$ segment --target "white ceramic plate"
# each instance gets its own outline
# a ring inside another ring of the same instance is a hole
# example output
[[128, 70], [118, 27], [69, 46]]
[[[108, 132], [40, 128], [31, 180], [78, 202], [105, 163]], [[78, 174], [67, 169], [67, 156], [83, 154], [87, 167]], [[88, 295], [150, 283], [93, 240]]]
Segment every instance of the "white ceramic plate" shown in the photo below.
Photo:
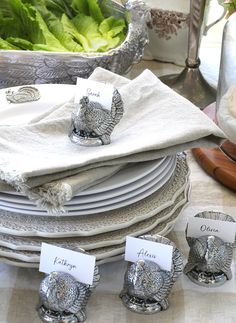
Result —
[[[29, 122], [36, 117], [47, 111], [57, 104], [61, 104], [64, 102], [68, 102], [74, 95], [75, 89], [75, 85], [59, 84], [44, 84], [40, 85], [32, 85], [39, 89], [41, 97], [40, 100], [32, 102], [17, 104], [8, 103], [6, 99], [6, 89], [0, 89], [0, 125], [11, 125], [24, 124]], [[11, 87], [12, 90], [16, 91], [20, 87]], [[56, 93], [56, 95], [52, 95], [52, 93]]]
[[[39, 267], [39, 263], [27, 262], [26, 262], [12, 258], [2, 257], [0, 257], [0, 262], [10, 265], [25, 268], [33, 268], [38, 269]], [[113, 262], [120, 260], [123, 258], [123, 254], [121, 254], [117, 256], [110, 257], [96, 261], [96, 265], [101, 265], [106, 263]]]
[[182, 155], [177, 157], [177, 163], [173, 175], [165, 185], [154, 193], [141, 201], [125, 207], [110, 211], [97, 214], [86, 215], [78, 217], [76, 216], [38, 216], [26, 215], [9, 212], [2, 210], [0, 212], [0, 232], [20, 236], [41, 236], [51, 238], [73, 237], [76, 236], [86, 237], [126, 228], [138, 222], [148, 219], [173, 204], [178, 196], [185, 188], [187, 184], [189, 176], [189, 170], [185, 157]]
[[[157, 176], [162, 174], [166, 167], [168, 167], [170, 163], [174, 164], [176, 157], [172, 156], [161, 159], [155, 161], [139, 163], [130, 165], [121, 170], [110, 179], [94, 187], [81, 193], [84, 196], [76, 196], [69, 202], [65, 205], [78, 204], [76, 205], [91, 203], [108, 199], [121, 195], [134, 190], [139, 187], [147, 183], [153, 179]], [[14, 193], [15, 192], [6, 193], [0, 192], [0, 196], [1, 204], [6, 206], [13, 207], [15, 203], [20, 204], [27, 205], [31, 205], [35, 207], [35, 203], [29, 200], [26, 196], [18, 195], [18, 192]], [[89, 193], [96, 191], [97, 186], [98, 186], [99, 193], [95, 193], [91, 194]], [[103, 186], [105, 190], [104, 192], [100, 192]], [[117, 183], [118, 188], [113, 188], [116, 184]], [[8, 204], [1, 203], [6, 201]], [[88, 190], [89, 194], [85, 194]], [[122, 187], [122, 181], [124, 185]], [[110, 186], [111, 190], [108, 190]]]
[[166, 208], [152, 217], [134, 224], [127, 228], [101, 234], [89, 237], [77, 237], [55, 238], [51, 239], [43, 237], [22, 237], [1, 233], [0, 234], [0, 246], [8, 248], [17, 251], [40, 251], [42, 242], [56, 245], [56, 246], [68, 248], [74, 250], [78, 250], [78, 248], [82, 248], [86, 251], [124, 243], [126, 239], [126, 236], [138, 236], [144, 234], [149, 231], [158, 228], [162, 233], [165, 227], [168, 223], [168, 227], [172, 223], [173, 217], [178, 208], [186, 204], [189, 198], [190, 186], [188, 182], [185, 189], [179, 196], [178, 196], [172, 205]]
[[[166, 183], [173, 173], [176, 165], [174, 158], [167, 166], [162, 173], [152, 179], [153, 174], [150, 181], [140, 187], [136, 188], [136, 184], [133, 191], [131, 191], [113, 198], [91, 203], [83, 204], [76, 204], [65, 206], [65, 210], [68, 215], [72, 213], [76, 212], [76, 215], [92, 214], [97, 213], [103, 212], [126, 206], [136, 202], [144, 198], [153, 193]], [[22, 204], [0, 201], [0, 208], [8, 211], [21, 213], [26, 214], [39, 215], [43, 215], [48, 216], [47, 212], [33, 205]]]
[[157, 172], [156, 174], [163, 172], [162, 171], [170, 161], [172, 159], [176, 156], [169, 156], [157, 160], [140, 163], [130, 164], [106, 180], [100, 183], [77, 194], [76, 196], [81, 197], [79, 198], [92, 194], [96, 194], [103, 193], [108, 191], [109, 198], [113, 196], [117, 196], [117, 192], [114, 192], [112, 196], [109, 194], [110, 192], [119, 188], [121, 189], [125, 187], [134, 182], [138, 182], [147, 176], [151, 173], [155, 174], [155, 171]]
[[[187, 189], [184, 200], [181, 201], [181, 203], [175, 204], [169, 208], [170, 213], [167, 219], [161, 223], [155, 226], [152, 230], [148, 230], [141, 234], [161, 234], [163, 235], [168, 233], [172, 229], [174, 224], [181, 213], [183, 209], [187, 204], [188, 198], [187, 199], [188, 191]], [[0, 257], [6, 257], [13, 260], [18, 260], [29, 263], [39, 263], [40, 259], [40, 250], [38, 251], [20, 250], [16, 250], [8, 248], [4, 246], [0, 245]], [[125, 248], [125, 244], [124, 242], [120, 244], [112, 245], [87, 251], [90, 254], [95, 256], [97, 261], [105, 260], [115, 256], [117, 256], [123, 253]], [[66, 240], [65, 243], [61, 243], [60, 246], [68, 246]], [[76, 249], [74, 245], [73, 251], [74, 249], [75, 251], [78, 247]], [[136, 234], [132, 234], [133, 236], [137, 236]], [[42, 238], [42, 242], [44, 241]]]

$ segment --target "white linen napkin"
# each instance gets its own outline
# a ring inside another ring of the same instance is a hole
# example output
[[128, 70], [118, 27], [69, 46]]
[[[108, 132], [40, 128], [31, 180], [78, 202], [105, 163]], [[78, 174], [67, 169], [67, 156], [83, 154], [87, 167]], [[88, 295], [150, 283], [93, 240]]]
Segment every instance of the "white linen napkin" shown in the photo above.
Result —
[[109, 82], [119, 89], [124, 103], [125, 113], [119, 124], [115, 128], [111, 136], [111, 144], [97, 147], [84, 147], [73, 144], [68, 137], [68, 134], [73, 106], [71, 102], [49, 109], [49, 112], [26, 125], [8, 126], [0, 125], [0, 179], [21, 191], [32, 199], [36, 200], [39, 205], [43, 204], [47, 208], [58, 208], [73, 197], [77, 192], [93, 184], [93, 177], [97, 172], [97, 181], [104, 179], [115, 172], [126, 163], [155, 159], [194, 147], [205, 146], [213, 147], [219, 144], [224, 136], [223, 132], [202, 112], [191, 103], [167, 87], [151, 71], [146, 70], [132, 81], [98, 67], [90, 78], [94, 80]]

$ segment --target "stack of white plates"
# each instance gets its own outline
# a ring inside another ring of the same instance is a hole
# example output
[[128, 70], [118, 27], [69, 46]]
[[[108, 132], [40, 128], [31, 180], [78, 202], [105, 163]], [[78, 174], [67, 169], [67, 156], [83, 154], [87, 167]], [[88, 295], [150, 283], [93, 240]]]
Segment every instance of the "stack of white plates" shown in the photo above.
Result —
[[[85, 215], [99, 213], [116, 209], [132, 204], [150, 195], [164, 185], [169, 179], [175, 170], [176, 164], [176, 156], [172, 156], [157, 160], [134, 164], [130, 164], [108, 179], [101, 183], [76, 195], [72, 200], [65, 205], [65, 215]], [[0, 209], [24, 214], [39, 215], [49, 215], [46, 211], [36, 207], [36, 205], [26, 197], [16, 192], [0, 192]]]
[[142, 234], [158, 234], [165, 235], [171, 230], [187, 203], [190, 189], [189, 178], [189, 170], [184, 155], [179, 155], [127, 166], [109, 179], [75, 196], [66, 206], [66, 213], [61, 216], [51, 215], [38, 208], [26, 197], [16, 192], [0, 192], [0, 260], [14, 265], [28, 267], [38, 267], [39, 263], [41, 243], [45, 242], [76, 250], [82, 248], [90, 254], [95, 255], [98, 264], [120, 259], [123, 253], [126, 236], [138, 236]]
[[[98, 264], [122, 258], [126, 236], [137, 236], [148, 233], [165, 235], [172, 229], [187, 202], [190, 188], [189, 181], [189, 171], [186, 160], [183, 154], [177, 156], [170, 156], [147, 162], [129, 164], [114, 175], [101, 183], [80, 193], [65, 205], [65, 213], [61, 216], [52, 215], [39, 208], [25, 196], [16, 192], [0, 192], [0, 260], [8, 263], [26, 267], [38, 267], [41, 247], [41, 243], [45, 242], [76, 250], [82, 248], [91, 254], [96, 256]], [[1, 108], [0, 115], [1, 124], [15, 124], [26, 123], [38, 115], [48, 110], [48, 107], [69, 100], [74, 94], [74, 85], [38, 85], [42, 99], [28, 104], [10, 104], [6, 101], [5, 90], [0, 91], [0, 104]]]

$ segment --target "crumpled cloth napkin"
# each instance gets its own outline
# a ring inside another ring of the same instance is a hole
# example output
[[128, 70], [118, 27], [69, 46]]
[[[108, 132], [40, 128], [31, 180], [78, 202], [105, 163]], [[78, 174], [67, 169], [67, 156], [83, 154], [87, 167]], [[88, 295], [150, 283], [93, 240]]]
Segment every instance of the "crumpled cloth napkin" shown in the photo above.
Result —
[[125, 113], [119, 124], [115, 128], [111, 136], [111, 144], [97, 147], [84, 147], [73, 144], [68, 137], [71, 119], [71, 114], [74, 107], [72, 101], [49, 109], [48, 112], [38, 117], [29, 124], [13, 126], [0, 126], [0, 178], [4, 187], [5, 183], [24, 193], [31, 199], [36, 201], [37, 205], [42, 206], [49, 210], [58, 210], [78, 192], [112, 175], [127, 163], [157, 159], [167, 155], [172, 155], [190, 148], [206, 146], [211, 147], [218, 145], [225, 136], [223, 132], [202, 112], [187, 100], [173, 91], [161, 82], [150, 70], [146, 70], [132, 81], [101, 68], [97, 68], [89, 79], [111, 83], [120, 91], [124, 104]]

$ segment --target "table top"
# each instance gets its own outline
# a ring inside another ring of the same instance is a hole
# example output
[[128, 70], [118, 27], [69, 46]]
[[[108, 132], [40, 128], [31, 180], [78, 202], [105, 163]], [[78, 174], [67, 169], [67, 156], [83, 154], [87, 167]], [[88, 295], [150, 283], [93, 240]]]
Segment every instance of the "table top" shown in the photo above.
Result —
[[[236, 312], [235, 306], [236, 302], [236, 257], [234, 253], [232, 267], [233, 278], [220, 287], [211, 288], [201, 287], [193, 283], [183, 274], [175, 284], [169, 296], [170, 306], [167, 310], [154, 315], [145, 316], [131, 312], [124, 307], [119, 297], [123, 285], [124, 273], [127, 265], [124, 260], [100, 266], [101, 280], [99, 285], [90, 298], [87, 309], [87, 323], [137, 323], [141, 322], [152, 323], [159, 321], [163, 323], [173, 322], [178, 323], [193, 323], [197, 322], [208, 323], [235, 322]], [[35, 269], [19, 268], [4, 264], [0, 264], [0, 323], [37, 323], [41, 322], [35, 309], [38, 303], [38, 287], [44, 275]], [[184, 232], [188, 218], [203, 210], [221, 211], [232, 216], [236, 219], [236, 195], [207, 175], [196, 162], [189, 151], [187, 156], [191, 173], [190, 177], [192, 188], [190, 202], [177, 223], [174, 230], [167, 237], [174, 241], [183, 254], [186, 264], [189, 249], [185, 237]], [[152, 61], [143, 61], [130, 72], [129, 77], [132, 78], [139, 74], [144, 68], [148, 68], [158, 75], [162, 75], [172, 72], [178, 72], [183, 68], [169, 64], [164, 64]], [[217, 74], [216, 68], [206, 70], [213, 86], [217, 81]], [[203, 63], [203, 72], [206, 65]], [[216, 72], [212, 74], [212, 70]]]
[[[167, 310], [154, 315], [145, 316], [131, 312], [124, 307], [119, 297], [123, 284], [124, 273], [127, 265], [125, 261], [121, 261], [100, 265], [101, 280], [99, 285], [94, 292], [88, 303], [87, 312], [88, 317], [86, 322], [91, 323], [141, 323], [144, 319], [146, 323], [153, 323], [159, 320], [163, 323], [167, 322], [184, 323], [193, 323], [198, 322], [207, 323], [211, 322], [218, 323], [224, 322], [228, 323], [235, 322], [236, 286], [235, 282], [236, 276], [236, 258], [234, 253], [233, 263], [231, 267], [233, 275], [232, 280], [228, 281], [223, 285], [219, 287], [211, 288], [201, 287], [193, 283], [183, 274], [180, 277], [175, 284], [169, 296], [170, 306]], [[44, 275], [35, 269], [19, 268], [0, 263], [0, 323], [39, 323], [40, 320], [35, 309], [38, 303], [38, 287]], [[236, 195], [232, 192], [215, 181], [204, 172], [196, 162], [190, 151], [187, 156], [191, 172], [190, 178], [192, 187], [191, 194], [190, 203], [183, 212], [181, 218], [176, 224], [175, 229], [168, 236], [177, 246], [183, 254], [184, 258], [184, 263], [186, 263], [189, 249], [185, 238], [184, 231], [188, 218], [203, 210], [209, 210], [220, 211], [230, 215], [236, 219]]]

